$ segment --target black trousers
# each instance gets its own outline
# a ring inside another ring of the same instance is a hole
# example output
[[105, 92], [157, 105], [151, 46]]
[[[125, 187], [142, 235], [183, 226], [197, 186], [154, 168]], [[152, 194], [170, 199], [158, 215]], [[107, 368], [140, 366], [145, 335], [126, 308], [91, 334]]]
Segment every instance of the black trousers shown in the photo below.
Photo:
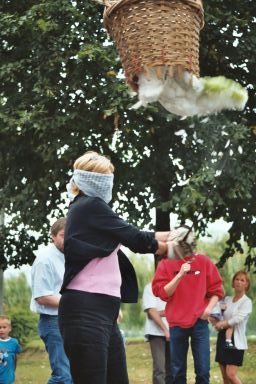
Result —
[[127, 371], [126, 360], [124, 345], [121, 334], [116, 321], [118, 316], [120, 305], [120, 299], [108, 295], [71, 290], [67, 290], [63, 294], [60, 301], [59, 310], [59, 326], [63, 339], [65, 352], [69, 359], [72, 377], [75, 384], [129, 384]]

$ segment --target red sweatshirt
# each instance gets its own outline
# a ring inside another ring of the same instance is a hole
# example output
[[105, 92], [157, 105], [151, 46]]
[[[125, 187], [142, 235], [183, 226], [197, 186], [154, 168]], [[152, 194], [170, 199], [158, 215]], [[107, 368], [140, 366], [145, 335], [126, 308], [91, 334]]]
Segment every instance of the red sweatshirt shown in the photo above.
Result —
[[223, 296], [222, 279], [217, 268], [211, 260], [206, 256], [199, 254], [194, 254], [194, 257], [186, 257], [186, 262], [191, 260], [191, 270], [181, 279], [172, 296], [168, 297], [164, 289], [165, 285], [171, 281], [180, 270], [181, 266], [184, 262], [183, 260], [175, 260], [163, 259], [158, 265], [152, 284], [152, 288], [154, 295], [167, 302], [165, 310], [167, 319], [170, 327], [174, 326], [178, 326], [182, 328], [191, 328], [204, 311], [211, 297], [216, 295], [221, 299]]

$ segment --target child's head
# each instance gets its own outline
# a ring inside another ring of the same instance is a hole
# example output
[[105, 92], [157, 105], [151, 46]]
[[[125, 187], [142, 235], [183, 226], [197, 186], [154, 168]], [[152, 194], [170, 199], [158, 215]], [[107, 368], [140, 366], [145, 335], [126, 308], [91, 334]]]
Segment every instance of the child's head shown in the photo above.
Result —
[[11, 321], [9, 317], [5, 315], [0, 315], [0, 338], [2, 339], [6, 339], [8, 338], [10, 333], [12, 329], [11, 325]]

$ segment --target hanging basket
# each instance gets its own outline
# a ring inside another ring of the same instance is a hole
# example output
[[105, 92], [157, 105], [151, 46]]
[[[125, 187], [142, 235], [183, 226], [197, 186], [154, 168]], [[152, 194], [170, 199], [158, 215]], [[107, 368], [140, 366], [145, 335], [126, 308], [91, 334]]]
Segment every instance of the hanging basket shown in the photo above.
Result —
[[202, 0], [121, 0], [117, 1], [111, 0], [104, 0], [105, 7], [104, 14], [104, 23], [107, 30], [117, 46], [127, 82], [133, 90], [137, 91], [138, 87], [138, 75], [143, 72], [147, 73], [148, 69], [152, 67], [168, 67], [168, 74], [172, 77], [174, 73], [185, 70], [199, 77], [199, 33], [204, 24]]

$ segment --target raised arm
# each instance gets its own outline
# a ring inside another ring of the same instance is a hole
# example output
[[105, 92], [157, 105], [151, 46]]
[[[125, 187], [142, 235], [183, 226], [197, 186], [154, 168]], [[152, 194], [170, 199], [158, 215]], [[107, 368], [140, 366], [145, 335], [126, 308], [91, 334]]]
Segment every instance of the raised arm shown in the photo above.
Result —
[[180, 282], [187, 273], [188, 272], [190, 271], [191, 267], [190, 263], [183, 263], [181, 267], [179, 273], [168, 283], [164, 286], [164, 289], [168, 297], [172, 296]]
[[180, 270], [175, 277], [171, 278], [167, 270], [166, 265], [169, 261], [167, 260], [162, 260], [158, 265], [157, 269], [154, 276], [152, 283], [152, 289], [155, 296], [160, 297], [163, 301], [168, 301], [175, 291], [179, 283], [182, 279], [185, 274], [190, 270], [190, 263], [186, 263], [182, 264]]

